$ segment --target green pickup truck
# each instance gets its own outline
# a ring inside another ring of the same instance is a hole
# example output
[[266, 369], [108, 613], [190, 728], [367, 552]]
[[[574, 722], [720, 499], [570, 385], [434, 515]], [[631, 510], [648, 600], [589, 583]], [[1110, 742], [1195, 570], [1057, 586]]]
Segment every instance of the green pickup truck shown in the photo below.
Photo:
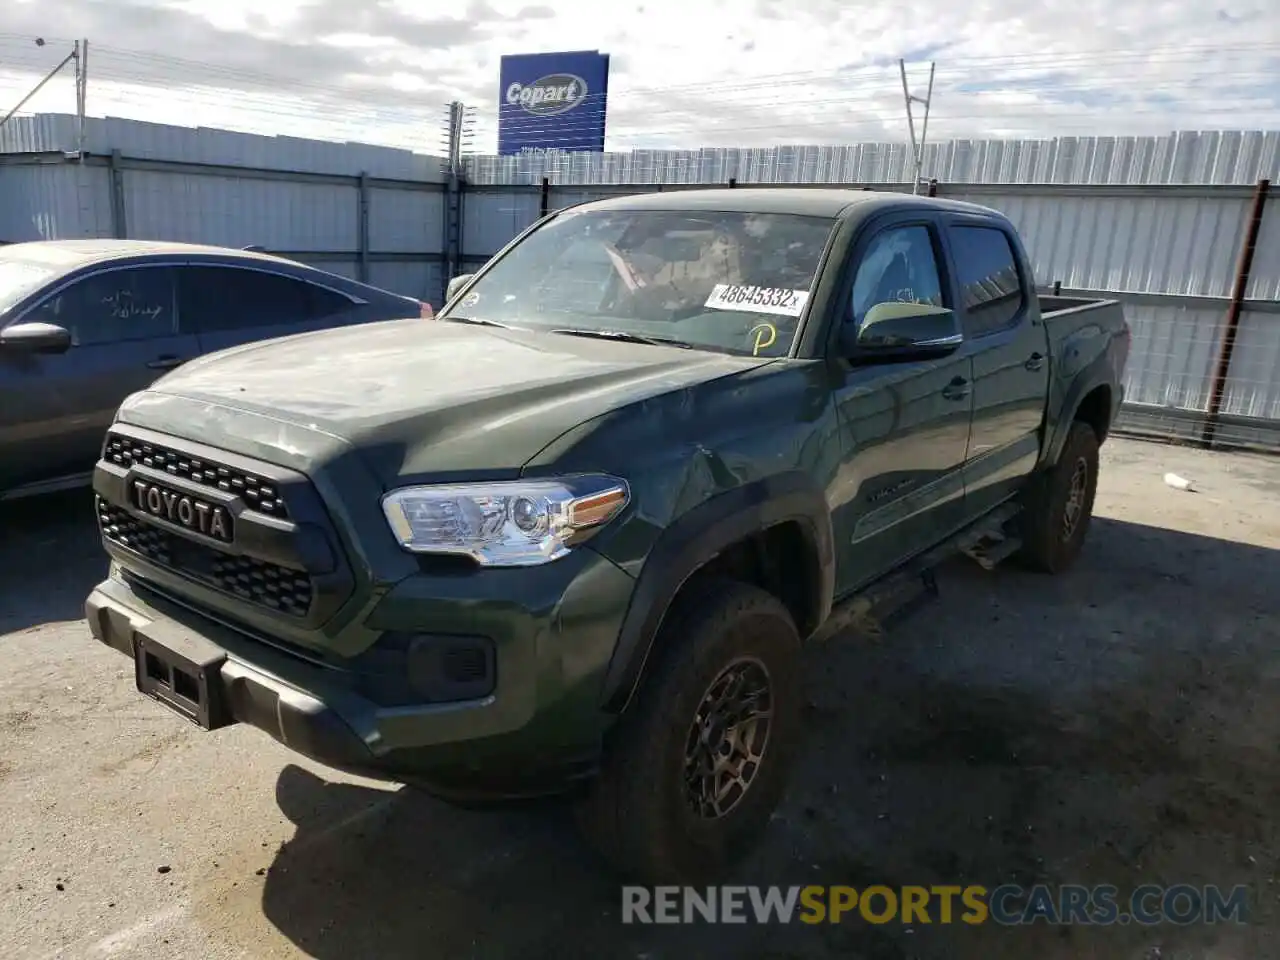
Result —
[[134, 660], [138, 689], [207, 730], [247, 722], [296, 752], [338, 769], [420, 788], [469, 806], [552, 794], [571, 799], [587, 837], [625, 873], [652, 882], [714, 876], [764, 833], [801, 743], [801, 650], [807, 640], [900, 607], [946, 555], [963, 552], [989, 567], [1012, 556], [1049, 573], [1068, 568], [1087, 534], [1103, 444], [1119, 405], [1130, 336], [1118, 302], [1039, 297], [1021, 241], [1006, 217], [980, 206], [880, 192], [785, 188], [696, 190], [614, 198], [571, 207], [541, 218], [473, 275], [458, 278], [438, 317], [299, 335], [197, 358], [122, 404], [95, 469], [96, 509], [111, 570], [86, 601], [93, 636]]

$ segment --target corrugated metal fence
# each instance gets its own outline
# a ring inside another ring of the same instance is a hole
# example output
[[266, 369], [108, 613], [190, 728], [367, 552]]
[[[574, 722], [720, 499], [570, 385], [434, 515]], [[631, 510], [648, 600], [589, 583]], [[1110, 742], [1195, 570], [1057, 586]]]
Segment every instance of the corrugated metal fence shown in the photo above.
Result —
[[[1135, 339], [1127, 372], [1123, 427], [1129, 432], [1280, 450], [1280, 132], [1188, 134], [1159, 138], [1067, 138], [1051, 141], [958, 141], [930, 146], [923, 169], [936, 177], [935, 195], [983, 204], [1006, 212], [1021, 232], [1043, 288], [1059, 282], [1065, 294], [1116, 297], [1124, 302]], [[477, 266], [542, 213], [599, 197], [706, 186], [838, 185], [910, 192], [909, 153], [893, 143], [853, 147], [791, 147], [686, 151], [637, 151], [631, 154], [477, 157], [469, 159], [463, 261]], [[1236, 290], [1249, 223], [1261, 215], [1246, 287]], [[1278, 183], [1259, 194], [1259, 180]]]
[[[84, 161], [63, 153], [75, 140], [74, 117], [48, 116], [14, 119], [0, 133], [0, 240], [98, 236], [183, 240], [238, 246], [253, 244], [438, 304], [447, 278], [445, 263], [475, 267], [545, 212], [595, 197], [705, 185], [828, 184], [908, 191], [909, 155], [900, 144], [466, 158], [460, 223], [446, 220], [448, 185], [440, 158], [372, 146], [276, 138], [112, 120], [89, 120]], [[1060, 282], [1064, 292], [1117, 296], [1125, 302], [1135, 339], [1127, 374], [1126, 429], [1159, 435], [1280, 449], [1280, 204], [1274, 187], [1254, 202], [1258, 179], [1280, 183], [1280, 133], [1244, 132], [1137, 138], [1065, 138], [1049, 141], [956, 141], [930, 145], [923, 170], [937, 179], [937, 195], [979, 202], [1006, 212], [1021, 230], [1042, 285]], [[1247, 287], [1238, 289], [1242, 244], [1257, 213], [1261, 213]]]
[[75, 117], [53, 115], [13, 119], [0, 133], [0, 241], [108, 236], [193, 242], [239, 247], [254, 244], [327, 270], [439, 304], [444, 289], [443, 178], [440, 159], [389, 148], [166, 126], [114, 119], [90, 119], [83, 162], [64, 151], [75, 142]]

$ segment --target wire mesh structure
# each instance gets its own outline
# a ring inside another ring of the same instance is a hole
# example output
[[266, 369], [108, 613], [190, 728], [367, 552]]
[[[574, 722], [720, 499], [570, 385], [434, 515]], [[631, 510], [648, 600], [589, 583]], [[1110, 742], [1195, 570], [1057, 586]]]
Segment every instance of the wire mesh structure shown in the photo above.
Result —
[[[1172, 184], [1200, 185], [1251, 184], [1260, 178], [1280, 179], [1280, 130], [1187, 132], [1145, 137], [1062, 137], [1038, 140], [960, 139], [927, 143], [923, 152], [922, 175], [946, 183], [999, 184], [1151, 185]], [[471, 184], [539, 184], [544, 177], [554, 185], [723, 184], [735, 179], [739, 184], [909, 184], [913, 178], [911, 151], [907, 143], [873, 142], [845, 145], [710, 148], [695, 150], [636, 150], [623, 153], [534, 153], [512, 156], [472, 156], [467, 159], [467, 178]]]

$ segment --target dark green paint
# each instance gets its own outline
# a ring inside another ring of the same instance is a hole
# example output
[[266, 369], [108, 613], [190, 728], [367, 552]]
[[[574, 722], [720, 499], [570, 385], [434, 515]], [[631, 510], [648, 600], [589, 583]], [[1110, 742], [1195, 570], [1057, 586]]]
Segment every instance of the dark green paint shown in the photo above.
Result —
[[[1033, 471], [1051, 462], [1078, 407], [1097, 390], [1106, 391], [1104, 431], [1118, 403], [1127, 336], [1118, 303], [1093, 302], [1042, 316], [1034, 295], [1025, 319], [1008, 333], [967, 343], [935, 359], [878, 364], [851, 361], [833, 352], [833, 330], [861, 251], [879, 228], [906, 223], [987, 223], [1012, 229], [993, 211], [958, 203], [875, 193], [796, 189], [681, 192], [602, 201], [599, 206], [777, 211], [832, 217], [838, 224], [790, 357], [770, 360], [452, 323], [446, 320], [387, 323], [306, 335], [236, 349], [193, 362], [123, 404], [119, 421], [302, 471], [316, 483], [355, 573], [356, 589], [336, 616], [316, 631], [292, 631], [216, 594], [169, 580], [195, 604], [316, 653], [323, 669], [242, 637], [231, 640], [237, 658], [328, 702], [387, 777], [423, 781], [443, 791], [518, 792], [508, 781], [535, 782], [590, 765], [614, 716], [602, 707], [604, 679], [627, 627], [672, 599], [638, 590], [664, 537], [703, 506], [742, 491], [747, 505], [770, 489], [811, 489], [824, 515], [809, 518], [832, 532], [835, 551], [825, 609], [939, 543], [1017, 492]], [[633, 499], [625, 513], [568, 557], [540, 568], [440, 570], [398, 549], [378, 507], [383, 492], [411, 483], [546, 476], [580, 471], [606, 472], [627, 479]], [[480, 703], [381, 709], [349, 693], [340, 664], [370, 647], [384, 631], [482, 634], [494, 639], [498, 652], [498, 694]], [[113, 579], [89, 602], [132, 605], [143, 619], [157, 614]], [[967, 401], [948, 400], [943, 390], [957, 374], [973, 384]], [[663, 559], [682, 580], [687, 551]], [[1032, 351], [1048, 357], [1039, 374], [1022, 365]], [[1026, 291], [1032, 291], [1029, 267], [1018, 244]]]

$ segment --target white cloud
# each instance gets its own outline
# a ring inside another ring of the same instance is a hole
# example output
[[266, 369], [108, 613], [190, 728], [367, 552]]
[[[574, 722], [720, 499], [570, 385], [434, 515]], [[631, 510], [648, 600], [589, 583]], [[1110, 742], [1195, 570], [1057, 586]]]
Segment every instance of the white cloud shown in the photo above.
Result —
[[[309, 0], [7, 0], [0, 20], [0, 109], [7, 110], [69, 47], [70, 39], [35, 46], [30, 39], [49, 27], [90, 38], [88, 110], [93, 114], [333, 139], [360, 139], [436, 152], [446, 103], [455, 97], [476, 108], [475, 150], [489, 152], [495, 146], [499, 56], [509, 53], [595, 48], [612, 54], [608, 148], [903, 141], [906, 131], [897, 57], [907, 57], [913, 93], [924, 94], [930, 58], [937, 64], [929, 138], [1163, 133], [1173, 129], [1280, 128], [1280, 11], [1271, 0], [1045, 0], [1035, 7], [1013, 0], [918, 0], [910, 5], [853, 3], [848, 0], [618, 0], [473, 0], [469, 5]], [[72, 112], [75, 98], [69, 72], [48, 85], [25, 109], [32, 112]]]

